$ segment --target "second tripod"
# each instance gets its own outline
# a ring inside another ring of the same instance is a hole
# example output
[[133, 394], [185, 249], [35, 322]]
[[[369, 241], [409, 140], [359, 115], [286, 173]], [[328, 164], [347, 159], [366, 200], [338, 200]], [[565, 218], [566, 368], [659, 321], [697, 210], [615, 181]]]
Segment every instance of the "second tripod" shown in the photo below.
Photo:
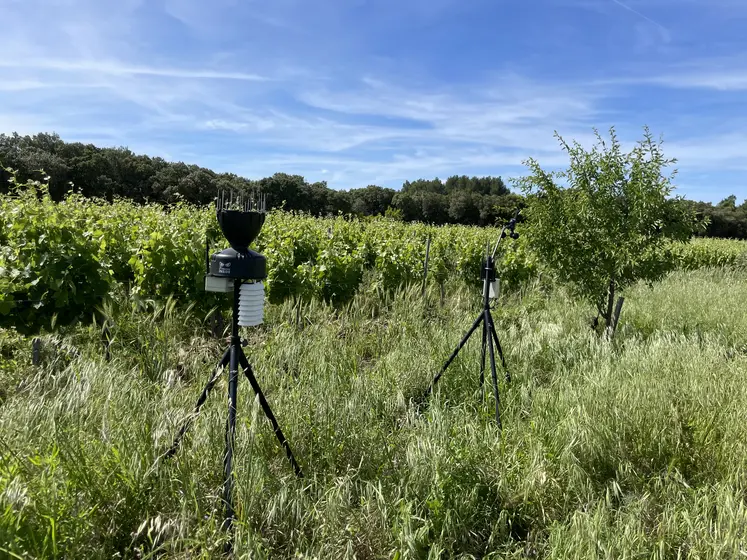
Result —
[[506, 366], [503, 353], [490, 310], [491, 286], [495, 287], [495, 270], [492, 256], [486, 254], [481, 276], [483, 280], [483, 308], [471, 327], [464, 336], [456, 348], [433, 380], [425, 396], [430, 394], [436, 384], [471, 336], [482, 323], [482, 336], [480, 382], [480, 389], [484, 386], [486, 354], [489, 353], [491, 373], [495, 402], [495, 414], [497, 425], [501, 428], [500, 409], [500, 403], [495, 358], [496, 349], [504, 369], [506, 382], [510, 382], [511, 378]]
[[519, 238], [519, 234], [515, 230], [521, 208], [517, 208], [511, 220], [502, 229], [491, 255], [489, 244], [486, 249], [481, 275], [483, 282], [483, 309], [461, 341], [434, 379], [426, 392], [426, 397], [430, 395], [435, 385], [466, 343], [470, 337], [481, 324], [483, 325], [480, 379], [480, 389], [484, 384], [484, 379], [486, 352], [489, 348], [490, 363], [495, 401], [495, 415], [497, 424], [501, 429], [500, 404], [495, 359], [495, 353], [497, 349], [505, 374], [505, 379], [508, 384], [512, 380], [506, 366], [503, 353], [490, 310], [490, 298], [498, 296], [494, 259], [501, 240], [508, 236], [515, 240]]

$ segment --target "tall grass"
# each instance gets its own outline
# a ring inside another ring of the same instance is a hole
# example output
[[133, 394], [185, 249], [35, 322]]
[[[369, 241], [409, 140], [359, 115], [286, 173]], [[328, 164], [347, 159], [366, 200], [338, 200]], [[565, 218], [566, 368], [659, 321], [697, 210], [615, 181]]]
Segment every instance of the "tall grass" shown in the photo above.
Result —
[[[430, 305], [421, 305], [418, 290], [380, 298], [360, 292], [342, 312], [315, 302], [301, 308], [299, 324], [291, 303], [269, 307], [265, 326], [246, 332], [248, 357], [307, 477], [296, 480], [247, 383], [240, 380], [236, 458], [236, 556], [248, 558], [736, 558], [747, 554], [747, 316], [735, 303], [747, 300], [747, 277], [738, 271], [703, 270], [674, 273], [652, 288], [638, 286], [628, 294], [615, 343], [602, 342], [588, 327], [589, 309], [558, 292], [529, 291], [503, 298], [494, 314], [514, 382], [501, 388], [503, 432], [494, 425], [492, 395], [478, 391], [479, 336], [475, 336], [445, 374], [427, 408], [412, 406], [476, 315], [480, 304], [478, 291], [450, 290], [442, 308], [434, 291]], [[73, 330], [63, 338], [73, 357], [53, 360], [37, 371], [24, 365], [7, 386], [0, 410], [0, 553], [21, 558], [103, 558], [120, 557], [213, 558], [221, 548], [219, 500], [226, 406], [225, 379], [218, 384], [175, 459], [158, 461], [218, 360], [226, 342], [210, 338], [199, 318], [165, 305], [131, 311], [125, 306], [112, 310], [112, 362], [104, 362], [93, 328]]]

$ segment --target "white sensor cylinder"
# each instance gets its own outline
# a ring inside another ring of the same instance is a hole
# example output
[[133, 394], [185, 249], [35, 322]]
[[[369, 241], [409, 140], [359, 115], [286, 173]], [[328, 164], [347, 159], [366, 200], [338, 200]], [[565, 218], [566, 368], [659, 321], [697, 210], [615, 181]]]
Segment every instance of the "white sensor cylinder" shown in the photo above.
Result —
[[489, 298], [493, 299], [497, 299], [500, 294], [500, 279], [497, 277], [494, 281], [489, 283]]
[[262, 282], [254, 282], [252, 283], [243, 283], [240, 288], [238, 325], [244, 327], [255, 326], [263, 323], [264, 287]]

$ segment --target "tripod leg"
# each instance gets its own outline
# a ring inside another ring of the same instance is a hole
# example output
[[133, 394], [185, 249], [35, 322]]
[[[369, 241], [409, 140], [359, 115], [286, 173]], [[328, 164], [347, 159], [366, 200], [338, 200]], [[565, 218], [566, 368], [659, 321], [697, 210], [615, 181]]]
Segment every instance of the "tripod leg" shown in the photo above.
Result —
[[427, 397], [432, 391], [435, 385], [451, 363], [456, 357], [458, 353], [472, 334], [484, 319], [484, 314], [480, 314], [469, 330], [464, 336], [457, 347], [451, 355], [438, 374], [434, 378], [424, 396]]
[[[499, 428], [502, 428], [499, 409], [500, 405], [496, 370], [495, 361], [495, 357], [492, 337], [488, 342], [490, 357], [491, 372], [495, 399], [495, 409], [496, 421]], [[488, 322], [487, 328], [492, 331], [491, 322]]]
[[491, 327], [491, 332], [497, 349], [502, 363], [503, 368], [505, 372], [505, 379], [506, 383], [511, 383], [511, 376], [509, 371], [508, 371], [500, 343], [497, 334], [492, 316], [488, 313], [488, 319], [490, 323]]
[[239, 357], [243, 370], [259, 400], [262, 408], [265, 414], [272, 424], [274, 432], [281, 446], [285, 449], [287, 457], [293, 468], [298, 478], [303, 478], [303, 474], [300, 467], [296, 461], [291, 449], [266, 399], [254, 375], [253, 370], [241, 348], [239, 350]]
[[482, 342], [481, 349], [481, 358], [480, 381], [480, 388], [482, 389], [484, 382], [484, 377], [486, 361], [486, 346], [488, 339], [488, 334], [487, 330], [488, 326], [487, 322], [483, 320]]
[[232, 468], [233, 451], [235, 438], [236, 410], [237, 402], [238, 368], [240, 346], [235, 342], [231, 344], [230, 353], [230, 369], [228, 389], [229, 403], [229, 407], [226, 428], [226, 448], [224, 460], [224, 491], [225, 515], [224, 530], [230, 530], [234, 515], [232, 496], [233, 485]]
[[198, 414], [201, 408], [218, 379], [223, 369], [229, 363], [230, 347], [224, 354], [221, 360], [214, 370], [213, 374], [199, 397], [192, 414], [185, 422], [175, 438], [171, 446], [165, 455], [166, 459], [172, 457], [176, 452], [184, 436], [191, 425], [195, 416]]

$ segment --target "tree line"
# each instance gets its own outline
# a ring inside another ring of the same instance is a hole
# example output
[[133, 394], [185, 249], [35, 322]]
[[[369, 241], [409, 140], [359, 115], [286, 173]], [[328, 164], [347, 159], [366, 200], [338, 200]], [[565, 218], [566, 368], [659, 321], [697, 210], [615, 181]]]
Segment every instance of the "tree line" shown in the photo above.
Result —
[[[516, 207], [524, 206], [524, 197], [511, 192], [501, 177], [452, 176], [443, 181], [437, 178], [406, 181], [399, 190], [374, 185], [346, 190], [330, 189], [324, 181], [309, 183], [303, 176], [280, 173], [256, 181], [230, 173], [219, 173], [203, 167], [137, 154], [124, 147], [104, 148], [78, 142], [65, 142], [55, 132], [23, 136], [13, 133], [0, 136], [0, 191], [7, 192], [11, 169], [23, 180], [48, 178], [51, 197], [60, 200], [70, 189], [88, 196], [113, 200], [116, 196], [143, 203], [149, 201], [167, 204], [182, 200], [196, 204], [208, 204], [220, 190], [250, 191], [257, 188], [267, 195], [268, 207], [307, 212], [314, 215], [346, 214], [365, 215], [388, 215], [407, 221], [418, 221], [434, 224], [492, 225], [510, 218]], [[717, 204], [689, 201], [702, 216], [711, 218], [705, 236], [747, 238], [747, 200], [739, 204], [734, 195]]]

